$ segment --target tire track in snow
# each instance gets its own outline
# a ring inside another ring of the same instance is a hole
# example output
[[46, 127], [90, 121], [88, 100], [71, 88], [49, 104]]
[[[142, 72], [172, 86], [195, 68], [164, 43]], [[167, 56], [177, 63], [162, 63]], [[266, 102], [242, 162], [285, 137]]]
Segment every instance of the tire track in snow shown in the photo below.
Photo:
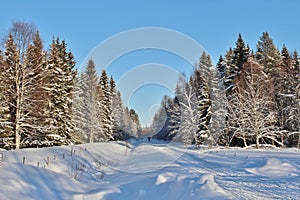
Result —
[[[213, 163], [209, 163], [203, 158], [201, 159], [196, 157], [195, 152], [187, 152], [182, 159], [181, 163], [188, 162], [194, 166], [191, 168], [187, 166], [187, 170], [192, 169], [200, 174], [205, 173], [210, 173], [215, 176], [215, 180], [229, 195], [229, 199], [253, 199], [253, 197], [261, 199], [300, 199], [300, 194], [296, 191], [300, 191], [300, 184], [288, 182], [287, 180], [280, 180], [278, 184], [277, 178], [275, 181], [270, 178], [266, 177], [262, 177], [249, 173], [245, 171], [239, 171], [234, 168], [230, 169], [231, 166], [223, 166], [220, 168], [216, 166], [214, 169], [210, 168], [205, 165], [206, 164], [211, 167], [214, 166]], [[216, 153], [212, 155], [214, 156], [218, 155], [217, 160], [225, 159], [230, 157], [224, 157]], [[241, 160], [239, 163], [245, 165], [246, 160]], [[209, 158], [210, 153], [206, 154]], [[190, 162], [190, 160], [195, 160], [194, 162]], [[270, 194], [270, 188], [273, 191]]]

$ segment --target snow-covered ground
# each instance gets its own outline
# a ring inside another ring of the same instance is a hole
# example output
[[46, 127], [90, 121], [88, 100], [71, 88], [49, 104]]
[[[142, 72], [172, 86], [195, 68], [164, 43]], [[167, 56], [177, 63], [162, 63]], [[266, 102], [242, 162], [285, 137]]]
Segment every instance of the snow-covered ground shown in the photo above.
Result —
[[166, 143], [155, 141], [140, 140], [129, 143], [121, 142], [102, 143], [37, 149], [26, 149], [15, 151], [0, 151], [0, 199], [103, 199], [187, 199], [300, 199], [300, 149], [247, 150], [235, 148], [227, 149], [196, 149], [176, 143]]

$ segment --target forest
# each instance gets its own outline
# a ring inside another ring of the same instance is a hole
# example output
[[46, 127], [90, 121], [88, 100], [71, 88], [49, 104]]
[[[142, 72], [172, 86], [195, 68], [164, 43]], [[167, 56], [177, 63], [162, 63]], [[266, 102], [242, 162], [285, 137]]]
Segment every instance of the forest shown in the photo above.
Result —
[[[151, 131], [156, 139], [171, 140], [189, 144], [214, 146], [218, 145], [248, 147], [300, 147], [300, 70], [299, 57], [296, 50], [291, 51], [284, 45], [280, 51], [276, 46], [268, 32], [264, 32], [258, 41], [255, 50], [250, 49], [240, 33], [236, 42], [236, 46], [228, 50], [224, 56], [220, 56], [218, 63], [214, 66], [209, 53], [203, 52], [193, 73], [190, 77], [180, 76], [176, 88], [174, 97], [165, 96], [162, 101], [160, 109], [154, 117]], [[48, 50], [44, 47], [37, 28], [33, 25], [23, 22], [14, 22], [9, 32], [5, 37], [3, 50], [0, 55], [0, 148], [15, 148], [38, 147], [98, 142], [105, 142], [115, 140], [126, 140], [132, 137], [138, 138], [143, 131], [136, 110], [125, 107], [122, 102], [122, 98], [116, 87], [113, 77], [109, 77], [104, 69], [98, 77], [96, 70], [96, 66], [93, 60], [89, 60], [83, 73], [77, 70], [74, 56], [68, 49], [66, 41], [58, 37], [54, 38]]]
[[130, 137], [137, 137], [141, 130], [139, 119], [137, 114], [133, 109], [125, 108], [122, 103], [120, 94], [117, 90], [113, 77], [108, 78], [106, 71], [102, 71], [100, 77], [97, 76], [96, 67], [93, 61], [89, 61], [84, 72], [79, 72], [75, 67], [76, 62], [72, 52], [67, 50], [67, 43], [58, 37], [54, 38], [48, 50], [44, 48], [42, 40], [35, 25], [23, 22], [14, 22], [4, 42], [4, 50], [0, 54], [0, 143], [2, 148], [13, 148], [38, 147], [74, 144], [115, 140], [124, 140]]
[[299, 57], [297, 51], [289, 51], [285, 44], [280, 51], [274, 43], [268, 32], [263, 32], [256, 45], [256, 49], [252, 50], [245, 42], [240, 33], [234, 48], [230, 47], [224, 56], [220, 56], [218, 63], [213, 67], [211, 57], [204, 51], [191, 77], [180, 76], [173, 99], [167, 96], [162, 100], [160, 110], [154, 118], [152, 127], [159, 132], [154, 136], [159, 139], [180, 141], [189, 144], [214, 146], [218, 145], [261, 148], [260, 147], [300, 147], [300, 72]]

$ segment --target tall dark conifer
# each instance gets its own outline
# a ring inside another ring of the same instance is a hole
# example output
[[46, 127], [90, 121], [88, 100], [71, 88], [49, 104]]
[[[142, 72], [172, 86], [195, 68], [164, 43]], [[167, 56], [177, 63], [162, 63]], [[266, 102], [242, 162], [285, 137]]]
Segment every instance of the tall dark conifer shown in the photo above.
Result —
[[47, 116], [47, 129], [48, 137], [52, 138], [56, 138], [56, 141], [60, 136], [63, 141], [72, 141], [72, 135], [74, 132], [74, 126], [72, 118], [72, 94], [74, 86], [75, 76], [75, 70], [74, 72], [75, 62], [72, 53], [67, 51], [65, 40], [62, 41], [58, 38], [52, 42], [50, 49], [50, 54], [48, 60], [49, 76], [48, 83], [49, 101], [46, 112]]
[[274, 75], [278, 69], [280, 61], [280, 53], [276, 47], [274, 43], [272, 38], [270, 37], [268, 32], [263, 32], [262, 36], [260, 37], [258, 42], [256, 46], [257, 48], [257, 50], [255, 54], [256, 59], [259, 63], [261, 65], [264, 67], [264, 72], [266, 72], [268, 74]]
[[228, 68], [227, 68], [224, 81], [226, 91], [229, 96], [232, 91], [232, 90], [234, 87], [233, 79], [239, 74], [242, 66], [247, 60], [250, 53], [250, 49], [249, 48], [245, 43], [240, 33], [239, 35], [236, 44], [236, 46], [233, 50], [232, 56], [231, 60], [228, 60], [229, 62]]
[[0, 136], [1, 138], [5, 138], [12, 137], [12, 124], [10, 120], [10, 114], [9, 109], [10, 111], [8, 89], [10, 84], [8, 81], [7, 76], [8, 66], [4, 59], [3, 53], [0, 50]]
[[45, 129], [44, 131], [45, 123], [45, 117], [44, 112], [46, 107], [48, 96], [46, 88], [46, 84], [48, 73], [46, 62], [46, 54], [44, 50], [43, 44], [38, 32], [37, 32], [33, 39], [33, 44], [29, 44], [26, 54], [24, 58], [24, 65], [26, 65], [25, 72], [26, 76], [25, 85], [26, 89], [24, 102], [26, 115], [25, 114], [24, 120], [26, 123], [26, 131], [24, 136], [27, 137], [27, 142], [36, 143], [36, 145], [41, 145], [42, 141], [45, 141]]
[[113, 140], [112, 123], [113, 122], [112, 115], [112, 103], [111, 90], [107, 74], [105, 70], [103, 70], [100, 77], [99, 81], [99, 85], [103, 95], [100, 103], [101, 109], [102, 110], [100, 115], [103, 134], [105, 135], [105, 138], [102, 138], [106, 141], [107, 140]]

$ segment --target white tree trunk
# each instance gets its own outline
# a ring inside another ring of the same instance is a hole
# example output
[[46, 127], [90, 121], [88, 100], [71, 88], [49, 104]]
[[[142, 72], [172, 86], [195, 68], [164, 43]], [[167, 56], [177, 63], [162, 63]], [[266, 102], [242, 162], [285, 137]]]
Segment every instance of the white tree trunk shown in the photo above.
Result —
[[21, 69], [17, 67], [16, 72], [16, 95], [16, 111], [15, 128], [14, 132], [15, 138], [15, 148], [18, 149], [20, 148], [20, 143], [21, 139], [20, 132], [20, 123], [21, 111], [21, 101], [22, 97], [21, 96], [21, 91], [22, 93], [20, 86], [20, 73], [19, 69]]

